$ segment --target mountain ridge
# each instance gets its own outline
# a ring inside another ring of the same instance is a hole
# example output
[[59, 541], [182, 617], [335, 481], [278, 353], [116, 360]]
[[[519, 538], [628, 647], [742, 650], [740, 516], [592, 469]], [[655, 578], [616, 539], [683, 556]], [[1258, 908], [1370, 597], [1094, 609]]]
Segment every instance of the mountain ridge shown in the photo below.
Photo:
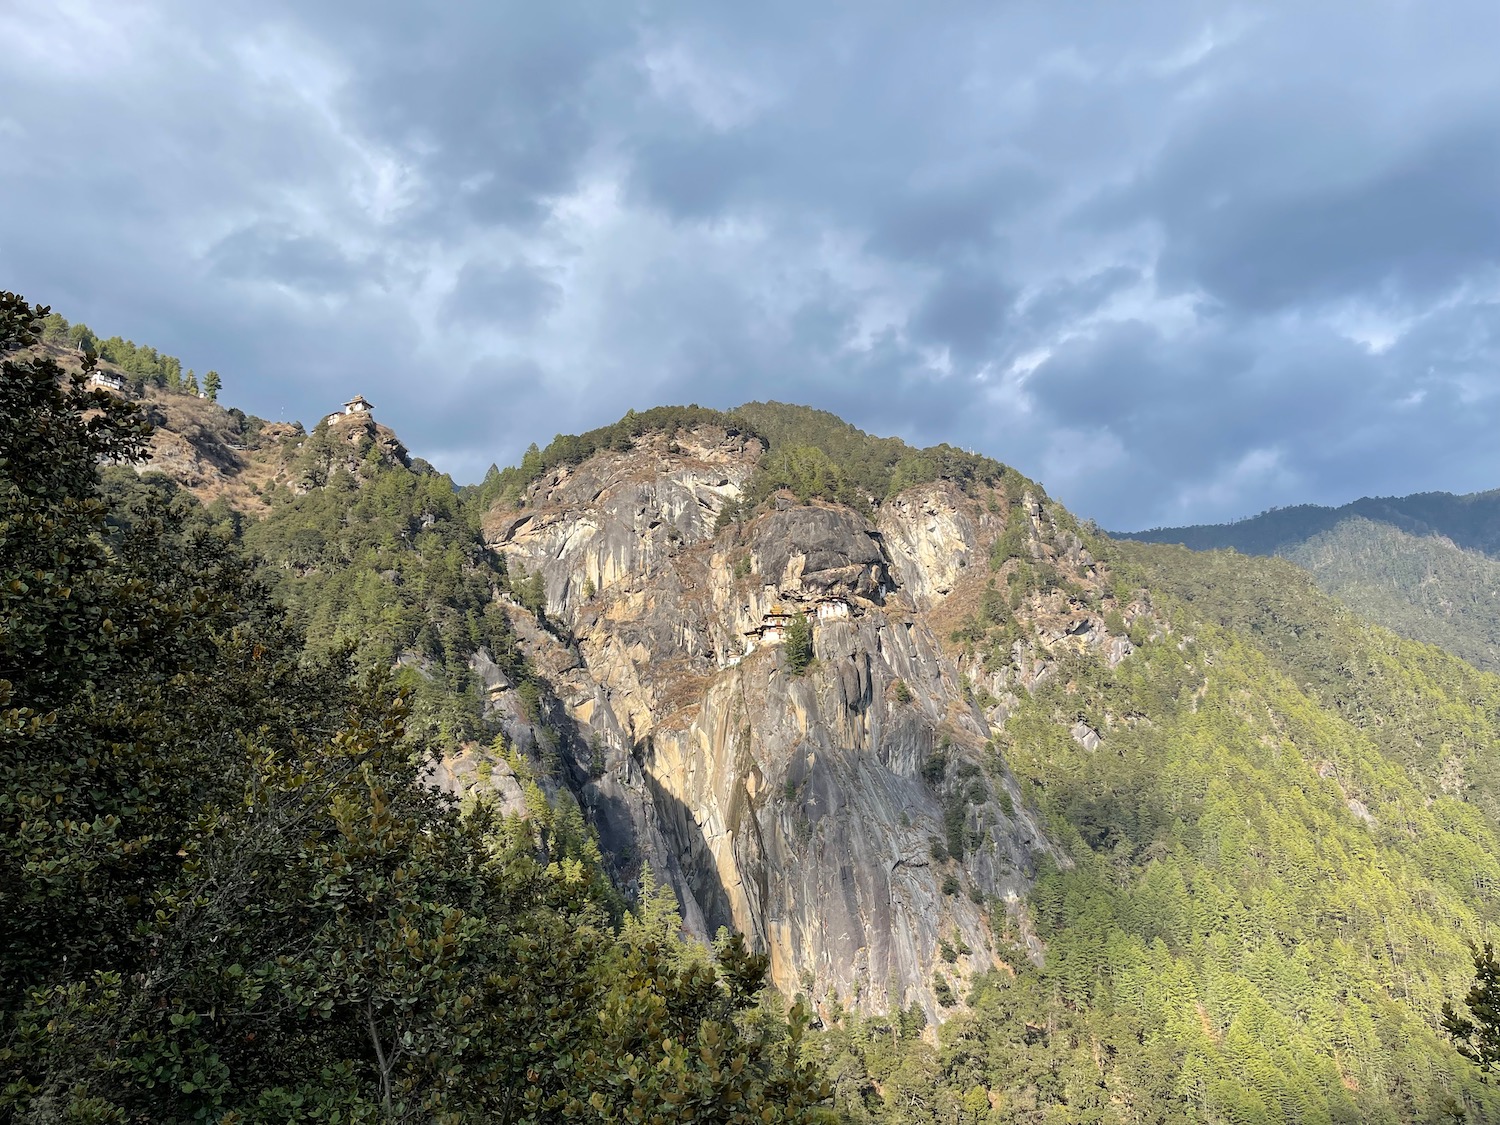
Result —
[[1236, 523], [1153, 529], [1119, 536], [1145, 542], [1180, 543], [1196, 550], [1234, 549], [1246, 554], [1279, 555], [1305, 567], [1325, 591], [1339, 597], [1363, 615], [1413, 639], [1439, 645], [1486, 670], [1500, 671], [1500, 498], [1500, 490], [1461, 495], [1428, 492], [1404, 497], [1365, 498], [1336, 509], [1309, 505], [1272, 510]]
[[1461, 548], [1492, 555], [1500, 553], [1500, 489], [1463, 494], [1433, 491], [1397, 496], [1363, 497], [1339, 506], [1304, 504], [1275, 508], [1228, 523], [1156, 527], [1135, 532], [1111, 531], [1112, 537], [1153, 542], [1179, 543], [1196, 550], [1232, 547], [1246, 554], [1276, 554], [1281, 546], [1306, 540], [1352, 517], [1390, 524], [1412, 535], [1443, 537]]
[[[1500, 1120], [1500, 1106], [1437, 1034], [1437, 1006], [1467, 981], [1465, 941], [1487, 937], [1500, 887], [1493, 755], [1500, 691], [1494, 678], [1366, 624], [1314, 592], [1288, 564], [1122, 543], [1094, 534], [1013, 469], [935, 478], [891, 491], [895, 465], [871, 451], [887, 492], [862, 489], [861, 450], [769, 463], [750, 434], [702, 424], [652, 428], [626, 416], [618, 445], [535, 467], [520, 488], [461, 489], [421, 464], [379, 454], [378, 431], [278, 436], [273, 487], [255, 486], [269, 514], [239, 513], [288, 603], [329, 621], [328, 643], [361, 636], [411, 592], [423, 592], [370, 655], [430, 692], [425, 721], [445, 753], [433, 768], [454, 792], [524, 804], [531, 783], [594, 826], [618, 883], [631, 893], [658, 860], [695, 932], [727, 919], [769, 952], [781, 991], [807, 995], [826, 1028], [808, 1047], [837, 1078], [835, 1104], [844, 1121], [896, 1120], [895, 1091], [941, 1113], [974, 1098], [1012, 1119], [1202, 1119], [1373, 1121], [1438, 1120], [1455, 1098], [1475, 1120]], [[813, 662], [799, 670], [772, 628], [811, 608]], [[206, 514], [228, 524], [234, 507], [220, 494]]]

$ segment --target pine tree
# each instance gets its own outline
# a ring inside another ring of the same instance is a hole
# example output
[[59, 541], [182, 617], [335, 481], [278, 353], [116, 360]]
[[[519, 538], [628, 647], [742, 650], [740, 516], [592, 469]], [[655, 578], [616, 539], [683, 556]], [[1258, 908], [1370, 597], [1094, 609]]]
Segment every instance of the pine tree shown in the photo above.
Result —
[[811, 663], [814, 657], [813, 633], [811, 624], [804, 614], [798, 612], [793, 615], [786, 632], [785, 651], [788, 669], [794, 675], [801, 675]]
[[215, 370], [209, 370], [205, 375], [202, 386], [203, 397], [215, 402], [222, 385], [220, 374]]
[[82, 352], [97, 352], [98, 346], [98, 339], [84, 323], [73, 323], [68, 330], [67, 339]]
[[1442, 1027], [1454, 1038], [1458, 1051], [1485, 1072], [1500, 1068], [1500, 961], [1496, 957], [1492, 943], [1487, 943], [1474, 954], [1475, 981], [1466, 996], [1464, 1003], [1473, 1019], [1460, 1016], [1450, 1001], [1443, 1002]]
[[44, 318], [42, 325], [42, 339], [49, 344], [65, 344], [68, 340], [69, 322], [59, 314], [53, 313]]

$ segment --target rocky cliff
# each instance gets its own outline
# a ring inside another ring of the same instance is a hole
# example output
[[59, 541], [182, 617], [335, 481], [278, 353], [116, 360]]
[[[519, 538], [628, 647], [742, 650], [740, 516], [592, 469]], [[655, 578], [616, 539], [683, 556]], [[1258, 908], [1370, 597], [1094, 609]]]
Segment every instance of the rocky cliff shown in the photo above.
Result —
[[[513, 580], [539, 574], [547, 596], [544, 619], [515, 608], [515, 626], [553, 690], [555, 711], [540, 725], [523, 721], [501, 677], [476, 660], [498, 706], [514, 709], [513, 737], [533, 752], [557, 754], [623, 876], [649, 861], [677, 890], [688, 926], [706, 937], [723, 925], [744, 932], [771, 955], [773, 980], [785, 991], [874, 1010], [915, 1000], [937, 1016], [943, 984], [995, 966], [1005, 950], [1040, 955], [1022, 903], [1039, 861], [1067, 862], [1046, 838], [995, 746], [991, 724], [1005, 719], [1006, 699], [1052, 667], [1051, 646], [1089, 647], [1118, 660], [1129, 642], [1109, 636], [1102, 619], [1057, 590], [1026, 595], [1029, 633], [1003, 667], [952, 651], [945, 630], [993, 579], [988, 550], [1019, 508], [1030, 554], [1077, 583], [1099, 580], [1079, 538], [1058, 528], [1033, 494], [969, 496], [945, 481], [910, 489], [870, 514], [782, 494], [743, 523], [720, 519], [726, 503], [740, 496], [762, 451], [759, 440], [723, 429], [700, 430], [646, 437], [628, 452], [606, 451], [535, 481], [519, 509], [490, 512], [485, 542], [506, 559]], [[811, 620], [815, 661], [796, 675], [785, 653], [784, 634], [796, 614]]]
[[[641, 435], [628, 449], [605, 448], [532, 480], [519, 504], [499, 503], [484, 517], [484, 545], [506, 561], [512, 591], [540, 586], [542, 596], [499, 600], [542, 691], [508, 673], [482, 648], [469, 663], [510, 743], [573, 794], [598, 832], [611, 875], [628, 889], [647, 863], [676, 891], [688, 929], [709, 939], [723, 926], [744, 932], [772, 958], [772, 979], [785, 992], [873, 1011], [916, 1002], [939, 1019], [970, 976], [1020, 956], [1042, 957], [1024, 902], [1039, 863], [1068, 864], [1025, 803], [1001, 751], [1004, 722], [1020, 696], [1082, 653], [1113, 664], [1130, 654], [1124, 626], [1147, 610], [1118, 604], [1114, 631], [1106, 625], [1109, 581], [1063, 513], [1009, 469], [999, 486], [922, 483], [866, 510], [775, 494], [746, 517], [742, 500], [765, 450], [762, 438], [728, 426]], [[286, 498], [410, 461], [393, 433], [366, 416], [340, 419], [312, 431], [245, 422], [196, 398], [158, 396], [146, 405], [160, 423], [150, 468], [167, 473], [208, 501], [220, 497], [256, 516], [274, 494]], [[505, 762], [477, 743], [439, 764], [435, 779], [456, 794], [484, 786], [510, 811], [523, 809], [518, 782]], [[1007, 648], [960, 643], [997, 594], [1006, 595]], [[814, 661], [794, 671], [785, 638], [797, 616], [811, 622]], [[1068, 719], [1075, 741], [1092, 750], [1101, 736], [1087, 721]], [[1017, 558], [994, 555], [1003, 535]]]

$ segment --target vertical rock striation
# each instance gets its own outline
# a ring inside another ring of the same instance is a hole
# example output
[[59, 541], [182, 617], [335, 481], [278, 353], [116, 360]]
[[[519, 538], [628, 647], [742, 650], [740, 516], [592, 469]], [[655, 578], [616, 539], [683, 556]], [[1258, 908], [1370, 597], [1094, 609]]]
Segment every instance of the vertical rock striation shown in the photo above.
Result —
[[[547, 717], [569, 778], [621, 872], [650, 861], [676, 888], [689, 927], [709, 937], [722, 925], [742, 931], [771, 956], [773, 981], [784, 990], [871, 1010], [916, 1001], [938, 1016], [933, 973], [962, 977], [995, 964], [996, 926], [1004, 919], [1015, 941], [1038, 955], [1021, 902], [1041, 856], [1061, 862], [992, 746], [988, 721], [934, 632], [939, 609], [969, 572], [986, 571], [985, 545], [1001, 525], [976, 502], [943, 483], [913, 489], [883, 506], [874, 522], [850, 508], [781, 498], [749, 522], [719, 525], [724, 504], [739, 497], [762, 451], [757, 439], [708, 428], [672, 438], [646, 436], [629, 452], [605, 452], [534, 482], [523, 509], [492, 515], [485, 539], [515, 573], [540, 574], [546, 593], [546, 625], [516, 609], [517, 629], [552, 688], [557, 712]], [[812, 619], [815, 661], [803, 674], [792, 674], [781, 643], [787, 623], [798, 613]], [[518, 739], [536, 737], [518, 723]]]

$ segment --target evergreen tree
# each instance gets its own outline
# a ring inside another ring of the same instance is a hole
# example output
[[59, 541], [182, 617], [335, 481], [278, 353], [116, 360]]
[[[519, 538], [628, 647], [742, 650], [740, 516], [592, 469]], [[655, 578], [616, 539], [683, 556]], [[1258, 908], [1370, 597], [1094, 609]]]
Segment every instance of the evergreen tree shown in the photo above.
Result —
[[789, 671], [794, 675], [801, 675], [808, 667], [814, 658], [813, 630], [808, 618], [800, 611], [794, 613], [786, 631], [785, 644], [785, 654]]
[[97, 352], [97, 338], [85, 324], [80, 322], [72, 324], [68, 330], [68, 339], [73, 346], [84, 352]]
[[216, 401], [222, 385], [221, 378], [216, 370], [209, 370], [205, 375], [202, 386], [203, 395], [210, 401]]
[[1444, 1002], [1442, 1012], [1444, 1030], [1453, 1037], [1461, 1054], [1475, 1063], [1482, 1071], [1493, 1071], [1500, 1065], [1500, 963], [1497, 959], [1492, 944], [1487, 942], [1474, 955], [1475, 981], [1466, 996], [1464, 1003], [1472, 1019], [1459, 1015], [1449, 1000]]
[[64, 317], [56, 313], [51, 313], [43, 319], [41, 337], [46, 342], [50, 344], [66, 344], [69, 339], [69, 323]]

